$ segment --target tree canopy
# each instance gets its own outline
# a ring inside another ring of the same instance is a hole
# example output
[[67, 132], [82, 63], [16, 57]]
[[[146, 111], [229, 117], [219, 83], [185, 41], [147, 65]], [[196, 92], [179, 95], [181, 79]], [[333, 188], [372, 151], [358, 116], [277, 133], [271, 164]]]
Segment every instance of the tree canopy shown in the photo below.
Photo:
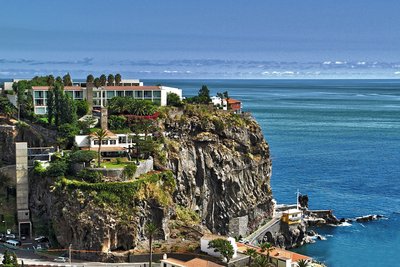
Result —
[[230, 260], [231, 260], [234, 254], [234, 250], [232, 245], [230, 241], [226, 239], [220, 238], [216, 238], [218, 239], [211, 240], [209, 243], [208, 248], [214, 248], [215, 253], [216, 252], [219, 252], [227, 261], [228, 264]]
[[156, 112], [157, 108], [156, 104], [148, 100], [143, 100], [135, 99], [128, 97], [114, 97], [108, 101], [109, 114], [117, 115], [120, 114], [127, 114], [141, 116], [153, 115]]

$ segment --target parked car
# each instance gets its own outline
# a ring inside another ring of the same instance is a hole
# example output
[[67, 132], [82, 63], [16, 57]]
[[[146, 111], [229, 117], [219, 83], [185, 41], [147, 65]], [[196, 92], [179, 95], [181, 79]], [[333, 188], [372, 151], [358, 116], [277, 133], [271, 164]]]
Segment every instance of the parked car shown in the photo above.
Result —
[[59, 262], [65, 262], [69, 259], [66, 257], [58, 257], [54, 259], [54, 261]]

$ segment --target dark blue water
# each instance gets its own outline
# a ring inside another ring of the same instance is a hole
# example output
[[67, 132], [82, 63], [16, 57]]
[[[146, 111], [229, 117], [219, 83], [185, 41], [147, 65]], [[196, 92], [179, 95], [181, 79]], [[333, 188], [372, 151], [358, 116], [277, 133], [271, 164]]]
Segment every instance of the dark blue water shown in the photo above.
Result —
[[328, 227], [317, 230], [327, 236], [327, 240], [304, 246], [298, 250], [334, 267], [349, 266], [400, 266], [400, 261], [397, 257], [400, 252], [400, 81], [396, 80], [206, 80], [170, 80], [158, 81], [152, 80], [145, 83], [158, 83], [183, 88], [185, 95], [195, 95], [202, 84], [207, 84], [213, 93], [229, 90], [231, 97], [242, 99], [245, 110], [251, 111], [261, 126], [271, 149], [273, 164], [272, 187], [274, 196], [279, 203], [295, 203], [296, 199], [295, 194], [296, 190], [309, 195], [311, 208], [322, 209], [333, 209], [337, 217], [353, 217], [368, 214], [383, 214], [389, 219], [360, 224], [355, 222], [350, 226]]

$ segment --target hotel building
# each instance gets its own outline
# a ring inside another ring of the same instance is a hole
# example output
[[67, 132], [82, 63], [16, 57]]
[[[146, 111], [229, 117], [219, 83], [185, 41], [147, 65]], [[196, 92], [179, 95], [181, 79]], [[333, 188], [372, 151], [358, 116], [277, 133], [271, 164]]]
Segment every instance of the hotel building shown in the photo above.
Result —
[[[182, 90], [177, 88], [162, 86], [144, 86], [143, 83], [138, 80], [122, 80], [120, 85], [109, 85], [98, 87], [87, 87], [86, 83], [75, 83], [71, 86], [64, 86], [64, 92], [70, 96], [74, 100], [81, 100], [86, 99], [94, 108], [98, 107], [99, 108], [107, 106], [107, 101], [117, 96], [124, 97], [130, 97], [143, 100], [149, 100], [158, 105], [164, 106], [167, 105], [167, 93], [176, 93], [182, 100]], [[34, 109], [35, 114], [47, 114], [47, 103], [49, 87], [47, 86], [32, 86]]]

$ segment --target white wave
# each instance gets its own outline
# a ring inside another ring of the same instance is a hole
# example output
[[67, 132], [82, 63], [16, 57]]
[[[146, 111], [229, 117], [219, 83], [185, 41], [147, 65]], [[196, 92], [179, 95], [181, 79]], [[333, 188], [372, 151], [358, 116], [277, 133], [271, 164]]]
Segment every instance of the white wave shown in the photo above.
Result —
[[340, 227], [348, 227], [352, 226], [352, 224], [348, 222], [344, 222], [337, 225], [331, 224], [329, 224], [329, 226]]

